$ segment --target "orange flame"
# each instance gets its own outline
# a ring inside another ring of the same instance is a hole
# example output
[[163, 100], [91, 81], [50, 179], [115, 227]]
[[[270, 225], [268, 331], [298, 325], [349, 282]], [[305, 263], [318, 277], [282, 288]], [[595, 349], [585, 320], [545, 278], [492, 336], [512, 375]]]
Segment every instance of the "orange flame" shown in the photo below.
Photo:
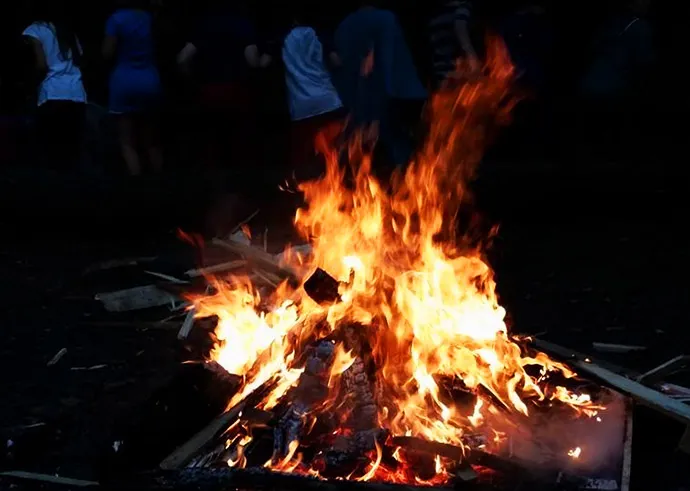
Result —
[[[424, 147], [403, 173], [396, 173], [387, 187], [372, 174], [371, 157], [364, 153], [357, 138], [347, 148], [349, 168], [340, 167], [340, 150], [325, 148], [326, 172], [321, 178], [299, 185], [307, 205], [295, 214], [295, 227], [313, 248], [309, 256], [285, 254], [299, 272], [321, 268], [340, 282], [340, 302], [323, 308], [308, 298], [301, 288], [293, 291], [283, 284], [265, 304], [247, 278], [231, 278], [228, 283], [215, 281], [216, 295], [194, 299], [198, 316], [218, 315], [217, 341], [210, 356], [230, 372], [246, 377], [243, 388], [231, 404], [274, 377], [279, 383], [263, 403], [270, 408], [295, 384], [303, 370], [293, 365], [298, 347], [347, 325], [366, 325], [376, 371], [378, 422], [396, 435], [409, 435], [462, 446], [466, 430], [485, 423], [485, 410], [496, 413], [494, 402], [516, 414], [528, 416], [533, 405], [556, 399], [591, 417], [604, 408], [594, 405], [589, 396], [572, 394], [562, 386], [545, 392], [544, 382], [553, 371], [572, 378], [573, 372], [542, 354], [528, 357], [508, 334], [504, 309], [499, 305], [492, 271], [475, 241], [458, 234], [456, 220], [459, 209], [472, 201], [468, 188], [494, 127], [505, 122], [515, 101], [509, 96], [514, 71], [504, 46], [496, 41], [490, 43], [488, 61], [481, 76], [456, 77], [429, 101], [429, 135]], [[456, 406], [443, 395], [440, 384], [443, 379], [460, 381], [464, 388], [479, 394], [473, 410]], [[379, 478], [395, 482], [410, 482], [406, 472], [384, 469], [381, 449], [376, 443], [376, 457], [360, 480]], [[351, 366], [356, 356], [338, 344], [327, 385]], [[289, 455], [277, 464], [266, 464], [276, 469], [294, 471], [300, 463], [296, 442], [291, 442]], [[537, 365], [541, 370], [538, 378], [529, 374], [525, 367]], [[436, 459], [437, 475], [445, 472], [440, 458]], [[393, 456], [402, 463], [398, 449]], [[276, 306], [267, 310], [259, 304]]]

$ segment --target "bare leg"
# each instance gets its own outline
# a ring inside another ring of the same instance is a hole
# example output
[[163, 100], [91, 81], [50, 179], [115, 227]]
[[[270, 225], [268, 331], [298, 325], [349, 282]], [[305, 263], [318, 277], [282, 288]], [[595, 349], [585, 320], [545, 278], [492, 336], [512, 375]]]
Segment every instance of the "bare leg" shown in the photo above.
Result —
[[154, 173], [160, 173], [163, 168], [163, 153], [159, 144], [158, 131], [155, 125], [154, 119], [146, 117], [141, 122], [140, 132], [142, 139], [142, 141], [146, 149], [151, 167]]
[[136, 142], [134, 126], [135, 126], [133, 117], [129, 115], [119, 115], [118, 120], [119, 134], [121, 151], [130, 176], [137, 176], [141, 175], [141, 169], [140, 160], [136, 148]]

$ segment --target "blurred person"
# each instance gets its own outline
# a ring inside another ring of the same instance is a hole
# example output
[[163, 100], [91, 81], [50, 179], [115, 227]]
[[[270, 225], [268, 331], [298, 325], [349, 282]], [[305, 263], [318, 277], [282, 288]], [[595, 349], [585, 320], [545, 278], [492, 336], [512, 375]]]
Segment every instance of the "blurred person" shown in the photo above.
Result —
[[597, 35], [593, 47], [594, 59], [581, 82], [581, 90], [584, 95], [598, 98], [627, 97], [634, 94], [647, 79], [647, 69], [652, 65], [655, 58], [652, 28], [646, 16], [651, 0], [634, 0], [629, 3], [609, 21]]
[[319, 36], [308, 18], [308, 6], [303, 5], [295, 10], [293, 17], [293, 24], [285, 37], [282, 47], [282, 59], [284, 66], [288, 105], [291, 121], [291, 164], [299, 179], [316, 177], [320, 171], [315, 158], [317, 152], [316, 143], [317, 136], [325, 137], [325, 145], [332, 146], [341, 131], [345, 114], [341, 100], [332, 82], [328, 67], [329, 63], [336, 68], [340, 65], [340, 60], [326, 36]]
[[23, 31], [23, 35], [30, 45], [33, 56], [35, 72], [38, 83], [36, 126], [39, 149], [43, 162], [57, 169], [65, 169], [75, 164], [79, 157], [81, 138], [83, 130], [87, 97], [80, 68], [83, 52], [75, 31], [65, 2], [57, 0], [43, 0], [35, 5], [35, 21]]
[[427, 93], [420, 80], [400, 24], [394, 13], [376, 6], [376, 2], [364, 0], [358, 2], [358, 8], [344, 19], [335, 29], [334, 44], [341, 63], [339, 68], [333, 73], [336, 87], [350, 115], [352, 127], [356, 128], [376, 126], [378, 130], [378, 141], [386, 163], [398, 166], [406, 164], [410, 159], [414, 150], [413, 129], [419, 121]]
[[256, 94], [253, 85], [253, 70], [267, 67], [271, 61], [271, 57], [260, 52], [258, 45], [258, 35], [243, 3], [231, 0], [215, 0], [201, 18], [187, 43], [177, 55], [177, 63], [182, 72], [192, 77], [198, 85], [198, 100], [202, 110], [200, 128], [203, 133], [207, 164], [214, 167], [221, 160], [230, 165], [244, 165], [257, 153]]
[[647, 103], [648, 89], [655, 57], [652, 27], [646, 16], [651, 0], [633, 0], [607, 22], [595, 38], [593, 49], [593, 60], [582, 78], [580, 85], [581, 100], [584, 104], [584, 120], [580, 122], [584, 131], [590, 135], [597, 152], [609, 150], [609, 158], [617, 158], [621, 151], [634, 153], [637, 144], [643, 136], [642, 125], [644, 118], [640, 118]]
[[466, 63], [473, 72], [481, 69], [477, 49], [472, 35], [473, 27], [473, 2], [469, 0], [437, 0], [432, 9], [431, 17], [428, 25], [434, 83], [437, 88], [449, 75], [455, 72], [457, 61], [461, 60]]
[[152, 170], [157, 173], [163, 168], [163, 155], [160, 146], [156, 120], [161, 100], [161, 85], [159, 72], [156, 64], [153, 30], [153, 17], [147, 8], [147, 2], [135, 0], [121, 0], [117, 9], [107, 20], [103, 45], [103, 55], [106, 60], [113, 62], [109, 83], [109, 110], [117, 119], [121, 152], [130, 176], [139, 176], [142, 172], [140, 148], [145, 150]]
[[521, 99], [513, 112], [513, 124], [503, 132], [503, 141], [507, 135], [513, 137], [507, 139], [505, 147], [514, 157], [517, 149], [523, 150], [525, 157], [532, 158], [545, 155], [555, 141], [552, 109], [553, 103], [553, 95], [551, 90], [553, 75], [549, 68], [553, 66], [554, 52], [554, 33], [551, 26], [551, 19], [546, 8], [546, 2], [528, 1], [518, 6], [517, 10], [510, 13], [499, 22], [499, 32], [507, 48], [516, 71], [516, 87], [521, 93]]

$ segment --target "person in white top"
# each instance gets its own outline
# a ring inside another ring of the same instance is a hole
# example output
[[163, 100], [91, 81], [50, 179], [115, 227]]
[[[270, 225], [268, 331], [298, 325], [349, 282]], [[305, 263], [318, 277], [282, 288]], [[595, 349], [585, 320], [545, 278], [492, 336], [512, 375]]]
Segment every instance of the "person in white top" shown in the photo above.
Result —
[[41, 150], [44, 163], [60, 170], [74, 165], [78, 159], [85, 115], [85, 107], [87, 98], [79, 66], [82, 55], [81, 46], [65, 15], [66, 10], [60, 0], [44, 0], [37, 4], [36, 20], [22, 32], [32, 49], [36, 73], [39, 83], [38, 88], [36, 122], [38, 145]]
[[[315, 159], [316, 152], [315, 141], [319, 134], [323, 135], [327, 144], [332, 144], [342, 128], [342, 120], [344, 115], [343, 104], [332, 82], [324, 54], [324, 47], [315, 29], [301, 22], [303, 16], [298, 15], [293, 27], [285, 37], [282, 48], [282, 58], [284, 63], [289, 111], [292, 122], [291, 129], [291, 161], [293, 169], [298, 177], [310, 178], [319, 173], [320, 168]], [[334, 52], [329, 52], [328, 61], [337, 66], [338, 58]]]

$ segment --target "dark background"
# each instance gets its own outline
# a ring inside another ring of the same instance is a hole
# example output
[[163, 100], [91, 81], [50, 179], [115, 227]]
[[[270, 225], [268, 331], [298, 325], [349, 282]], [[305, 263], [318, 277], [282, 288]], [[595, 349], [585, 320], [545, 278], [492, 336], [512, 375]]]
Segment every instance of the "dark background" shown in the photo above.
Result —
[[[20, 77], [25, 59], [17, 36], [29, 22], [20, 3], [1, 14], [2, 52], [0, 105], [3, 121], [26, 118], [26, 132], [14, 132], [2, 148], [13, 148], [0, 169], [0, 224], [4, 237], [0, 245], [1, 296], [0, 339], [0, 434], [25, 445], [20, 457], [0, 458], [0, 466], [97, 479], [101, 470], [100, 455], [112, 446], [122, 415], [136, 410], [155, 388], [165, 385], [186, 357], [175, 338], [176, 330], [154, 330], [143, 327], [105, 327], [92, 322], [113, 320], [93, 300], [94, 293], [133, 286], [130, 279], [118, 276], [93, 285], [84, 280], [84, 270], [98, 261], [134, 256], [162, 256], [171, 264], [193, 263], [195, 254], [176, 237], [177, 228], [202, 231], [218, 192], [199, 176], [194, 139], [184, 139], [191, 125], [183, 88], [171, 76], [169, 110], [165, 130], [170, 167], [162, 179], [133, 184], [117, 178], [116, 148], [99, 141], [100, 158], [88, 169], [56, 175], [47, 173], [31, 159], [29, 94]], [[547, 332], [546, 338], [587, 351], [593, 341], [647, 345], [645, 354], [619, 357], [613, 361], [643, 371], [688, 349], [689, 309], [687, 215], [687, 134], [688, 95], [684, 64], [687, 57], [686, 16], [673, 2], [655, 3], [651, 13], [659, 58], [653, 72], [653, 88], [639, 101], [641, 130], [610, 158], [587, 140], [579, 125], [574, 85], [588, 61], [590, 36], [616, 6], [600, 2], [552, 2], [552, 24], [557, 36], [549, 103], [554, 112], [547, 155], [518, 148], [514, 132], [520, 128], [520, 117], [503, 133], [483, 163], [474, 186], [479, 210], [501, 229], [489, 257], [496, 270], [499, 293], [516, 332]], [[275, 144], [284, 129], [277, 98], [262, 107], [265, 131], [255, 140], [259, 164], [231, 165], [224, 193], [240, 193], [240, 206], [227, 210], [229, 223], [262, 209], [252, 226], [259, 233], [268, 227], [275, 248], [289, 233], [290, 203], [277, 189], [278, 178], [286, 173], [283, 147]], [[681, 456], [667, 449], [636, 455], [637, 489], [679, 489], [660, 484], [659, 478], [688, 477]], [[160, 54], [164, 62], [184, 41], [184, 32], [202, 2], [169, 2], [163, 11], [169, 30]], [[85, 50], [98, 51], [109, 3], [83, 0], [78, 11]], [[418, 18], [425, 2], [395, 2], [423, 74], [426, 49]], [[87, 70], [89, 96], [98, 104], [105, 104], [105, 69], [95, 59]], [[514, 5], [489, 2], [481, 11], [490, 24]], [[38, 422], [48, 422], [48, 430], [26, 436], [17, 427]], [[46, 368], [47, 361], [64, 346], [70, 351], [58, 365]], [[278, 27], [257, 15], [267, 37]], [[263, 14], [281, 9], [277, 2], [256, 7]], [[665, 427], [647, 439], [674, 439]], [[70, 368], [106, 364], [107, 368], [90, 372]], [[325, 13], [323, 23], [332, 23], [338, 15]], [[632, 144], [640, 146], [640, 152], [625, 151]], [[266, 81], [280, 87], [282, 78]], [[645, 439], [639, 445], [654, 448]]]

